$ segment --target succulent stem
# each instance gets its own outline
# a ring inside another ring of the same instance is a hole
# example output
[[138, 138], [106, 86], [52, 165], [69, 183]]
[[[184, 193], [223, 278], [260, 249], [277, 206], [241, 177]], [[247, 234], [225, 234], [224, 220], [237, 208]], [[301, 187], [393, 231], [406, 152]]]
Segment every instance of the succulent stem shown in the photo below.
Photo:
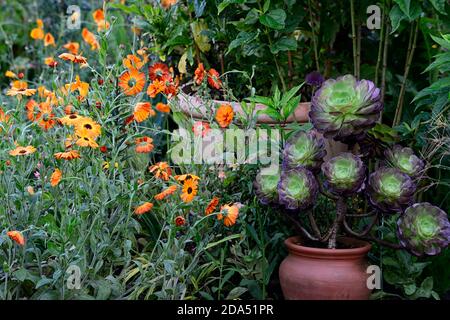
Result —
[[339, 231], [341, 225], [345, 218], [346, 210], [347, 212], [347, 207], [345, 201], [343, 197], [339, 197], [336, 201], [336, 215], [335, 219], [333, 223], [331, 236], [329, 239], [328, 244], [328, 248], [331, 249], [335, 249], [336, 247], [336, 243], [337, 235]]

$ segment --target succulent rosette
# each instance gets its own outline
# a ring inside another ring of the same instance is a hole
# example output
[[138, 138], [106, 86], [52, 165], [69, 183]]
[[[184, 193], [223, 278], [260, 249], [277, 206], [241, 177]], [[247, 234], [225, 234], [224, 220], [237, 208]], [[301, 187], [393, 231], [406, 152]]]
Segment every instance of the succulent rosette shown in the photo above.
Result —
[[281, 174], [281, 178], [278, 185], [279, 199], [280, 204], [284, 205], [288, 209], [305, 209], [311, 206], [316, 200], [318, 192], [318, 183], [312, 172], [303, 167], [298, 167], [298, 168], [287, 170], [283, 170]]
[[435, 255], [440, 253], [443, 248], [447, 247], [450, 243], [450, 223], [447, 215], [444, 211], [437, 207], [425, 202], [426, 203], [416, 203], [406, 209], [404, 213], [399, 219], [397, 223], [398, 227], [398, 233], [401, 244], [411, 252], [416, 255], [420, 256], [425, 255]]
[[289, 138], [283, 150], [283, 167], [286, 169], [293, 169], [301, 166], [314, 171], [320, 168], [323, 161], [323, 157], [327, 154], [324, 145], [324, 139], [315, 131], [304, 132], [306, 131], [300, 131]]
[[418, 157], [414, 153], [412, 149], [407, 147], [403, 147], [399, 145], [395, 145], [392, 149], [387, 149], [384, 154], [389, 165], [398, 169], [413, 178], [418, 176], [423, 171], [424, 167], [424, 162]]
[[365, 174], [366, 169], [365, 166], [359, 157], [349, 153], [343, 153], [326, 161], [322, 166], [322, 171], [326, 179], [325, 184], [326, 186], [332, 193], [340, 195], [348, 195], [359, 191], [364, 186]]
[[255, 180], [254, 185], [256, 192], [258, 198], [262, 204], [274, 204], [278, 203], [278, 184], [280, 180], [280, 172], [273, 173], [268, 171], [262, 168], [258, 173]]
[[395, 211], [402, 211], [406, 206], [410, 205], [415, 191], [416, 191], [416, 185], [408, 175], [395, 168], [382, 167], [371, 174], [368, 183], [368, 193], [370, 202], [377, 208], [384, 212]]
[[344, 140], [348, 138], [359, 136], [376, 124], [380, 117], [383, 106], [381, 100], [380, 89], [376, 87], [372, 81], [366, 80], [357, 80], [353, 75], [347, 75], [334, 79], [330, 79], [324, 82], [321, 87], [315, 94], [312, 99], [311, 111], [309, 115], [314, 127], [326, 137], [338, 140]]

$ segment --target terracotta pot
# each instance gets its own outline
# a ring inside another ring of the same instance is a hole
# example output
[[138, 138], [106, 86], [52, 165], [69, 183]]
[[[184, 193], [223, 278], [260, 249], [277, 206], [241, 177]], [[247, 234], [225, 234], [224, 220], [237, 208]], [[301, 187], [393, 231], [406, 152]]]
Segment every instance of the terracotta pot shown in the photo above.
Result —
[[[180, 108], [182, 112], [196, 120], [203, 120], [207, 111], [205, 106], [201, 104], [201, 101], [199, 97], [185, 94], [179, 94], [178, 96], [180, 103]], [[294, 113], [287, 119], [286, 124], [295, 122], [302, 123], [307, 123], [309, 120], [308, 114], [310, 110], [310, 102], [304, 102], [299, 104]], [[214, 103], [218, 105], [223, 104], [230, 104], [236, 113], [244, 116], [245, 114], [239, 102], [230, 102], [218, 100], [214, 100]], [[259, 114], [257, 117], [257, 125], [265, 124], [272, 125], [278, 124], [278, 122], [274, 120], [267, 115], [263, 114]], [[255, 104], [255, 112], [265, 109], [267, 106], [260, 104]]]
[[288, 248], [289, 254], [283, 261], [279, 269], [279, 273], [280, 281], [284, 297], [288, 300], [367, 300], [372, 292], [367, 287], [366, 282], [369, 275], [365, 272], [368, 265], [365, 257], [371, 248], [370, 243], [360, 240], [343, 237], [338, 239], [339, 243], [350, 245], [350, 249], [327, 249], [308, 247], [300, 245], [300, 237], [292, 237], [285, 240], [285, 244]]

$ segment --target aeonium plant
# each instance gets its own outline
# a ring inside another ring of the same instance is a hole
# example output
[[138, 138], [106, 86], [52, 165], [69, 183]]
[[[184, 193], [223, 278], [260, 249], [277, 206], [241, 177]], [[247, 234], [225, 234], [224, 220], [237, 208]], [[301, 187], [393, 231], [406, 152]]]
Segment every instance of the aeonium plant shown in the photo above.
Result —
[[[340, 140], [362, 141], [361, 137], [379, 120], [382, 107], [379, 97], [379, 91], [370, 80], [357, 81], [351, 74], [334, 80], [327, 80], [313, 97], [310, 117], [314, 128], [308, 132], [301, 131], [291, 136], [284, 145], [280, 172], [276, 174], [261, 169], [255, 181], [256, 193], [262, 203], [283, 207], [287, 213], [294, 211], [308, 216], [311, 228], [307, 228], [294, 219], [303, 236], [312, 241], [323, 243], [332, 249], [336, 248], [338, 236], [344, 234], [399, 249], [405, 248], [415, 255], [434, 255], [450, 244], [450, 224], [447, 214], [439, 208], [429, 203], [415, 203], [417, 185], [425, 182], [425, 163], [411, 149], [396, 145], [385, 150], [383, 159], [370, 159], [371, 165], [367, 165], [370, 160], [355, 152], [343, 152], [326, 160], [324, 136]], [[371, 231], [383, 215], [398, 215], [397, 230], [399, 244], [381, 240], [373, 236]], [[312, 210], [319, 196], [326, 197], [335, 203], [336, 213], [330, 226], [322, 226], [318, 224]], [[348, 221], [359, 218], [372, 219], [363, 231], [356, 232]], [[371, 209], [365, 210], [356, 207], [358, 203]], [[356, 198], [366, 201], [350, 201]]]

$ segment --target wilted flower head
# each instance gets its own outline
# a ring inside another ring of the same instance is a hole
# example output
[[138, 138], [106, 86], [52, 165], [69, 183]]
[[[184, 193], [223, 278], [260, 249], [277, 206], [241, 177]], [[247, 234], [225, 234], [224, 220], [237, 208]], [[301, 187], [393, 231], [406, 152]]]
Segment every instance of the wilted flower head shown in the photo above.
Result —
[[363, 187], [365, 178], [365, 166], [359, 157], [349, 153], [343, 153], [326, 161], [322, 166], [322, 171], [325, 175], [327, 188], [332, 192], [336, 194], [343, 195], [354, 193], [359, 191]]
[[278, 203], [278, 184], [280, 180], [280, 173], [278, 172], [270, 174], [263, 167], [258, 173], [255, 180], [254, 184], [255, 190], [256, 188], [256, 193], [261, 203], [264, 204]]
[[424, 167], [424, 162], [418, 157], [414, 154], [413, 150], [407, 147], [403, 147], [399, 145], [395, 145], [392, 149], [387, 149], [384, 153], [387, 161], [389, 165], [398, 169], [413, 178], [418, 176], [423, 171]]
[[289, 138], [287, 141], [283, 151], [283, 167], [286, 169], [290, 169], [302, 166], [309, 170], [318, 170], [323, 161], [323, 157], [326, 155], [326, 151], [324, 147], [324, 139], [318, 135], [315, 131], [304, 132], [304, 131], [300, 131]]
[[386, 168], [384, 167], [377, 170], [370, 175], [368, 184], [369, 198], [372, 204], [383, 212], [396, 211], [401, 211], [411, 203], [414, 193], [416, 190], [416, 186], [410, 177], [396, 168]]
[[414, 254], [420, 256], [425, 254], [430, 255], [435, 255], [440, 253], [441, 249], [447, 247], [450, 243], [450, 224], [447, 215], [444, 211], [437, 207], [425, 202], [426, 203], [417, 203], [406, 209], [404, 214], [399, 219], [397, 223], [398, 227], [398, 232], [401, 244]]
[[342, 140], [347, 138], [359, 136], [367, 130], [374, 126], [379, 119], [383, 106], [380, 97], [380, 90], [370, 80], [358, 80], [351, 75], [346, 75], [337, 79], [330, 79], [324, 82], [321, 87], [315, 94], [312, 99], [311, 108], [309, 115], [314, 127], [320, 132], [324, 133], [325, 137], [332, 138], [336, 140]]
[[320, 73], [321, 72], [314, 71], [309, 73], [308, 73], [305, 78], [306, 85], [307, 84], [311, 86], [318, 87], [320, 87], [321, 86], [325, 79], [324, 78]]
[[281, 174], [281, 178], [278, 185], [279, 198], [279, 202], [284, 205], [288, 209], [306, 209], [312, 205], [317, 197], [318, 191], [318, 184], [316, 179], [310, 171], [302, 167], [289, 170], [283, 170]]

